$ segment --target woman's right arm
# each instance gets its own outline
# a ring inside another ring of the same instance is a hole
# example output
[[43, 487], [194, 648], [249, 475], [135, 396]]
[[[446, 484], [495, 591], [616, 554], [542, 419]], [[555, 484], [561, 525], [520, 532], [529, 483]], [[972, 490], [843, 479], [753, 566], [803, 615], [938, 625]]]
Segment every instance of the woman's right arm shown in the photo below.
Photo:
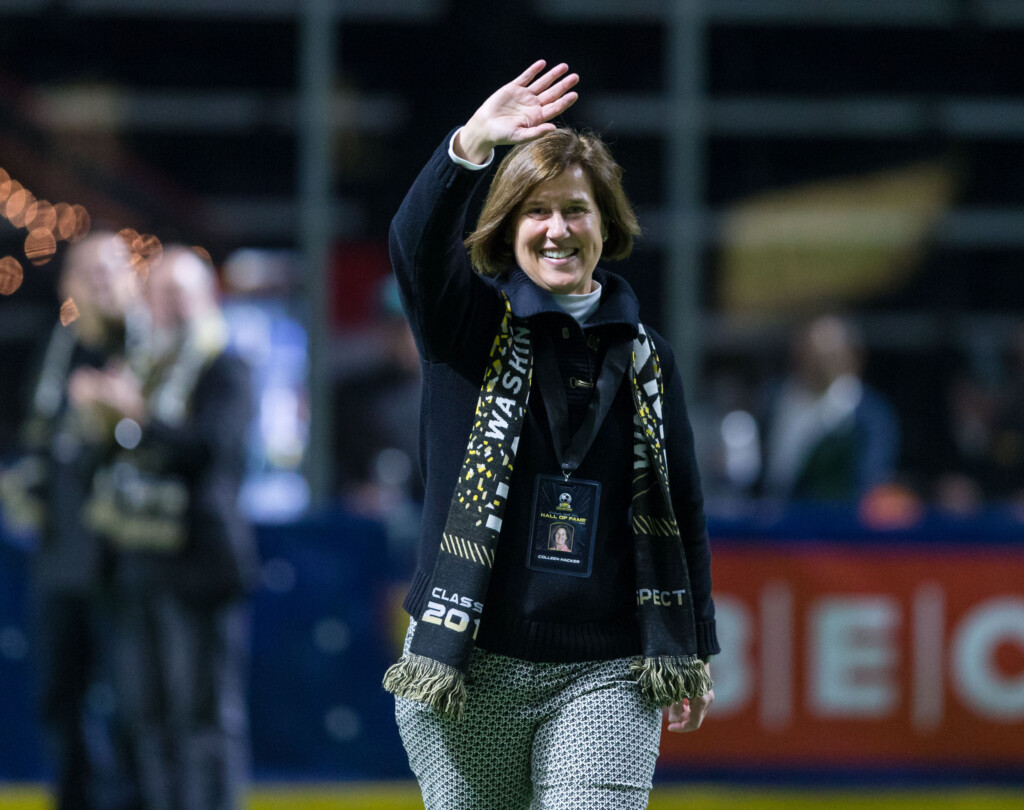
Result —
[[465, 125], [438, 148], [412, 185], [390, 227], [390, 253], [405, 308], [422, 356], [429, 361], [443, 361], [451, 357], [465, 335], [475, 334], [476, 319], [494, 320], [495, 314], [480, 302], [497, 300], [491, 287], [472, 271], [463, 243], [466, 209], [482, 174], [454, 163], [448, 153], [449, 141], [456, 156], [475, 164], [485, 164], [495, 146], [529, 141], [555, 128], [550, 121], [575, 102], [578, 95], [570, 90], [579, 79], [561, 64], [542, 74], [545, 64], [540, 60], [513, 81], [500, 88], [486, 100]]
[[467, 319], [479, 317], [480, 301], [486, 295], [496, 299], [495, 293], [486, 289], [488, 285], [472, 271], [467, 254], [462, 242], [467, 208], [473, 193], [485, 172], [471, 170], [456, 164], [448, 154], [449, 135], [435, 151], [410, 188], [391, 224], [389, 245], [391, 261], [399, 286], [403, 305], [422, 357], [429, 361], [444, 361], [450, 357], [460, 334], [476, 333]]

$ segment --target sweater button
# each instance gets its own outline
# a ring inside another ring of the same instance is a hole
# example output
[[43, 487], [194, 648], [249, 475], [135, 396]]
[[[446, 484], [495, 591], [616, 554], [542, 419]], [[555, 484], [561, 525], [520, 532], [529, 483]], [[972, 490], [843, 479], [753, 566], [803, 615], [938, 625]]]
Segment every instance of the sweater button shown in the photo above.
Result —
[[570, 331], [568, 327], [563, 327], [561, 331], [562, 338], [565, 339], [569, 339], [570, 335]]

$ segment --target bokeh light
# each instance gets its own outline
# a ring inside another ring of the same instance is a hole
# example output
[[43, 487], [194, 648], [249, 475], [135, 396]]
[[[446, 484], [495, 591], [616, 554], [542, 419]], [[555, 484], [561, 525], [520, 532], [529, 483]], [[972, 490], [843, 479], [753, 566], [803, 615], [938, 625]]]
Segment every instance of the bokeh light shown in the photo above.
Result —
[[12, 180], [5, 184], [7, 194], [0, 193], [0, 197], [4, 197], [3, 206], [3, 215], [14, 224], [16, 219], [22, 212], [28, 200], [26, 191], [18, 180]]
[[[38, 199], [5, 169], [0, 168], [0, 214], [17, 228], [25, 228], [24, 254], [27, 260], [36, 266], [44, 265], [56, 256], [59, 241], [76, 242], [86, 237], [92, 228], [91, 216], [83, 205], [60, 202], [54, 204], [44, 199]], [[162, 260], [163, 246], [159, 238], [152, 234], [141, 234], [133, 228], [127, 227], [120, 230], [119, 235], [130, 252], [129, 259], [134, 271], [143, 282], [147, 279], [150, 268]], [[9, 256], [0, 260], [0, 294], [10, 295], [22, 286], [24, 276], [22, 264], [13, 257]], [[74, 301], [69, 297], [61, 306], [60, 317], [62, 324], [66, 326], [78, 318], [79, 313]], [[207, 261], [211, 261], [208, 252], [196, 246], [195, 251]]]
[[145, 271], [159, 264], [162, 259], [163, 253], [163, 247], [159, 238], [151, 234], [146, 234], [141, 237], [140, 248], [140, 253], [143, 263], [139, 271], [142, 272], [144, 267]]
[[6, 202], [12, 192], [21, 185], [10, 178], [5, 171], [0, 180], [0, 214], [6, 215], [5, 210], [6, 206]]
[[141, 244], [141, 236], [134, 228], [127, 227], [120, 230], [118, 234], [128, 247], [130, 252], [133, 256], [138, 255]]
[[54, 206], [46, 200], [37, 200], [26, 210], [25, 227], [31, 231], [42, 229], [57, 234], [57, 214]]
[[78, 309], [73, 299], [69, 297], [62, 304], [60, 310], [60, 320], [62, 325], [66, 326], [78, 319], [79, 315]]
[[11, 295], [21, 286], [23, 279], [23, 270], [21, 265], [15, 257], [7, 256], [0, 259], [0, 295]]
[[34, 264], [43, 264], [51, 259], [55, 253], [57, 240], [78, 241], [86, 236], [91, 228], [91, 218], [86, 208], [79, 204], [71, 205], [64, 202], [53, 204], [44, 199], [37, 199], [33, 193], [10, 175], [5, 169], [0, 168], [0, 215], [8, 219], [15, 228], [24, 228], [29, 231], [26, 241], [26, 251], [29, 258]]
[[65, 202], [61, 202], [54, 205], [54, 210], [56, 221], [56, 232], [59, 239], [66, 240], [70, 240], [76, 232], [77, 224], [76, 214], [72, 206]]
[[75, 224], [74, 229], [69, 241], [74, 242], [81, 240], [87, 235], [91, 229], [91, 218], [85, 207], [79, 204], [75, 204], [71, 207], [75, 217]]
[[7, 216], [12, 225], [19, 228], [24, 227], [26, 223], [26, 216], [29, 210], [34, 207], [36, 200], [35, 196], [27, 189], [23, 188], [12, 194], [8, 201], [8, 209]]
[[134, 271], [143, 283], [147, 278], [149, 270], [162, 259], [163, 247], [159, 239], [153, 234], [142, 234], [131, 228], [124, 228], [118, 234], [129, 249], [129, 260]]
[[44, 228], [37, 228], [29, 232], [26, 238], [24, 247], [25, 255], [33, 265], [40, 266], [48, 262], [55, 255], [57, 246], [55, 237], [50, 229]]

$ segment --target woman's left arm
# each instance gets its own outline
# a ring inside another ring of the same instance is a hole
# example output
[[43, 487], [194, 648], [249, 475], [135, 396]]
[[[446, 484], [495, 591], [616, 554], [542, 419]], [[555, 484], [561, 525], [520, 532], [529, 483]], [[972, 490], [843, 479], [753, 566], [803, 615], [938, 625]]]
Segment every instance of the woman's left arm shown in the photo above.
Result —
[[[663, 404], [670, 486], [674, 510], [680, 530], [689, 573], [697, 637], [698, 652], [710, 677], [709, 657], [720, 651], [716, 634], [714, 605], [711, 594], [710, 550], [699, 470], [697, 466], [692, 427], [689, 420], [681, 377], [677, 372], [673, 354], [662, 340], [658, 350], [662, 364], [665, 393]], [[668, 707], [668, 731], [673, 732], [691, 732], [700, 727], [714, 699], [712, 690], [700, 697], [684, 700]]]

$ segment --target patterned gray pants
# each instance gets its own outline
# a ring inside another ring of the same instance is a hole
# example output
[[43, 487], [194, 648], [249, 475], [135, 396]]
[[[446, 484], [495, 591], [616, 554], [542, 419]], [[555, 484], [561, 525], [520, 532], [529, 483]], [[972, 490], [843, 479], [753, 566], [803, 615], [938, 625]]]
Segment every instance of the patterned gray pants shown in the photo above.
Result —
[[[567, 664], [533, 663], [476, 649], [468, 681], [469, 698], [464, 716], [459, 722], [443, 718], [422, 703], [396, 698], [396, 719], [410, 765], [420, 785], [426, 810], [629, 810], [646, 808], [658, 753], [662, 716], [660, 707], [643, 696], [629, 672], [630, 658]], [[416, 622], [405, 642], [407, 648]]]

